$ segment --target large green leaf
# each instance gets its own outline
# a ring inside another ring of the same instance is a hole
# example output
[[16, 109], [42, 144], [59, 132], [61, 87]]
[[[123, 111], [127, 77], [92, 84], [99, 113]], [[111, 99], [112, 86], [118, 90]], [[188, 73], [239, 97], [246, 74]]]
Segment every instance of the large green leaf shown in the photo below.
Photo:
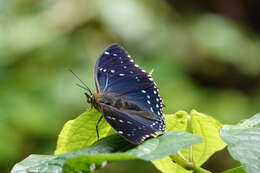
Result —
[[221, 136], [226, 143], [228, 144], [228, 148], [229, 152], [233, 158], [241, 162], [242, 165], [246, 171], [246, 172], [251, 173], [259, 173], [260, 171], [260, 114], [257, 114], [251, 118], [246, 120], [241, 123], [237, 125], [224, 125], [222, 129], [221, 130]]
[[[203, 142], [198, 144], [193, 145], [192, 148], [181, 150], [180, 154], [173, 157], [178, 158], [185, 160], [189, 162], [193, 161], [196, 165], [200, 166], [202, 164], [213, 154], [217, 151], [222, 149], [225, 147], [225, 143], [222, 140], [219, 135], [219, 131], [221, 127], [221, 123], [209, 116], [198, 112], [193, 109], [190, 114], [184, 111], [178, 111], [178, 113], [165, 115], [165, 119], [167, 128], [170, 132], [172, 130], [189, 132], [197, 135], [203, 138]], [[167, 158], [161, 160], [153, 161], [153, 164], [161, 171], [165, 173], [177, 172], [180, 173], [185, 173], [188, 171], [179, 165], [174, 163]], [[166, 166], [164, 167], [160, 165]]]
[[[75, 151], [73, 150], [81, 149], [84, 147], [89, 146], [94, 143], [97, 139], [96, 129], [95, 126], [98, 120], [101, 115], [102, 114], [95, 109], [91, 109], [90, 111], [82, 113], [82, 114], [75, 119], [73, 120], [68, 121], [64, 126], [58, 137], [57, 146], [55, 153], [56, 154], [60, 154], [66, 152]], [[106, 137], [111, 128], [104, 119], [100, 122], [99, 127], [99, 132], [100, 138]]]
[[192, 145], [201, 141], [201, 139], [195, 135], [190, 134], [185, 132], [175, 132], [171, 131], [166, 133], [158, 138], [153, 138], [146, 141], [143, 144], [136, 146], [129, 143], [119, 136], [115, 135], [110, 136], [103, 139], [91, 146], [78, 151], [70, 152], [53, 156], [46, 156], [34, 155], [30, 156], [24, 160], [14, 166], [11, 173], [18, 173], [22, 172], [29, 173], [42, 173], [51, 172], [60, 173], [63, 171], [67, 173], [72, 172], [82, 171], [89, 172], [95, 167], [102, 166], [103, 161], [121, 160], [138, 159], [147, 160], [156, 159], [154, 160], [160, 159], [176, 152], [179, 150]]
[[[161, 159], [184, 148], [191, 146], [191, 144], [199, 143], [202, 142], [201, 138], [195, 135], [193, 135], [189, 133], [184, 132], [170, 131], [172, 132], [167, 132], [163, 135], [158, 138], [154, 138], [145, 142], [141, 145], [138, 145], [136, 148], [129, 151], [130, 154], [135, 155], [145, 160], [156, 160]], [[148, 152], [148, 148], [152, 149]]]
[[[200, 113], [194, 110], [192, 110], [190, 114], [187, 113], [183, 111], [180, 111], [173, 115], [166, 115], [167, 130], [171, 130], [186, 131], [197, 135], [203, 138], [203, 142], [192, 146], [192, 153], [190, 153], [190, 149], [186, 149], [181, 151], [181, 153], [187, 160], [192, 159], [195, 163], [197, 165], [201, 165], [206, 161], [207, 161], [209, 157], [217, 151], [223, 149], [226, 145], [220, 137], [219, 134], [221, 126], [222, 126], [221, 123], [210, 116]], [[191, 156], [192, 154], [192, 158], [188, 158]]]

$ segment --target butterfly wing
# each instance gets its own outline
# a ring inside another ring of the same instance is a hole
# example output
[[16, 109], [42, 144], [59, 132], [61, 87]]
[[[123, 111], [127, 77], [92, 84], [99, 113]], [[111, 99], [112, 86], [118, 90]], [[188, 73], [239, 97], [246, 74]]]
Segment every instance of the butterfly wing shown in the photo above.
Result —
[[161, 126], [159, 121], [154, 121], [147, 119], [145, 119], [137, 115], [141, 112], [130, 111], [132, 112], [130, 113], [124, 110], [118, 109], [109, 105], [101, 104], [101, 110], [107, 122], [123, 137], [130, 142], [134, 144], [138, 144], [142, 143], [145, 139], [150, 137], [152, 136], [156, 136], [162, 133], [162, 131], [158, 131], [160, 125]]
[[97, 61], [95, 68], [95, 73], [94, 73], [97, 91], [102, 93], [107, 92], [111, 92], [122, 95], [126, 99], [130, 100], [134, 102], [140, 106], [154, 113], [154, 117], [161, 119], [163, 124], [162, 113], [162, 106], [163, 108], [162, 100], [158, 93], [158, 90], [150, 75], [136, 65], [133, 60], [130, 56], [124, 49], [117, 45], [112, 45], [105, 50], [101, 55]]

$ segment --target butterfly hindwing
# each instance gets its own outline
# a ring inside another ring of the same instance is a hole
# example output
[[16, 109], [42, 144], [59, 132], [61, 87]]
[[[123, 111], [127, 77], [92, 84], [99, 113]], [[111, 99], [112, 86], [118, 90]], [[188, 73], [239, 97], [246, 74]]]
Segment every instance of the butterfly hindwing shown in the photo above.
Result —
[[156, 126], [160, 126], [160, 122], [158, 121], [154, 121], [133, 115], [133, 111], [131, 115], [125, 111], [103, 104], [102, 105], [102, 113], [109, 124], [123, 137], [132, 143], [137, 144], [138, 144], [142, 143], [145, 139], [150, 137], [153, 136], [157, 136], [157, 135], [162, 133], [162, 131], [158, 131], [158, 127]]

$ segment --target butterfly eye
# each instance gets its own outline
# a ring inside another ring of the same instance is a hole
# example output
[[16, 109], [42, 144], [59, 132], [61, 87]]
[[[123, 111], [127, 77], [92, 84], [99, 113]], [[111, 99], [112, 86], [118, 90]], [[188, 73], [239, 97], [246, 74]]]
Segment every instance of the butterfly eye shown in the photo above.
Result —
[[93, 98], [92, 99], [92, 95], [90, 95], [87, 93], [85, 93], [85, 94], [87, 98], [87, 102], [90, 103], [91, 103]]

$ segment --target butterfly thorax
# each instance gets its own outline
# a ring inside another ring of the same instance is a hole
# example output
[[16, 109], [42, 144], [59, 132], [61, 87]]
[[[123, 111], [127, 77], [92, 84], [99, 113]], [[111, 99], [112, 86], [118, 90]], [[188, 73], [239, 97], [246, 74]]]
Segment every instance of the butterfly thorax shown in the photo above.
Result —
[[136, 104], [130, 100], [123, 98], [121, 95], [113, 93], [95, 93], [97, 94], [92, 94], [90, 102], [97, 110], [101, 111], [102, 104], [104, 105], [111, 106], [120, 110], [123, 110], [130, 113], [131, 112], [135, 113], [137, 115], [145, 117], [149, 119], [155, 120], [158, 119], [154, 117], [151, 112], [148, 111]]

